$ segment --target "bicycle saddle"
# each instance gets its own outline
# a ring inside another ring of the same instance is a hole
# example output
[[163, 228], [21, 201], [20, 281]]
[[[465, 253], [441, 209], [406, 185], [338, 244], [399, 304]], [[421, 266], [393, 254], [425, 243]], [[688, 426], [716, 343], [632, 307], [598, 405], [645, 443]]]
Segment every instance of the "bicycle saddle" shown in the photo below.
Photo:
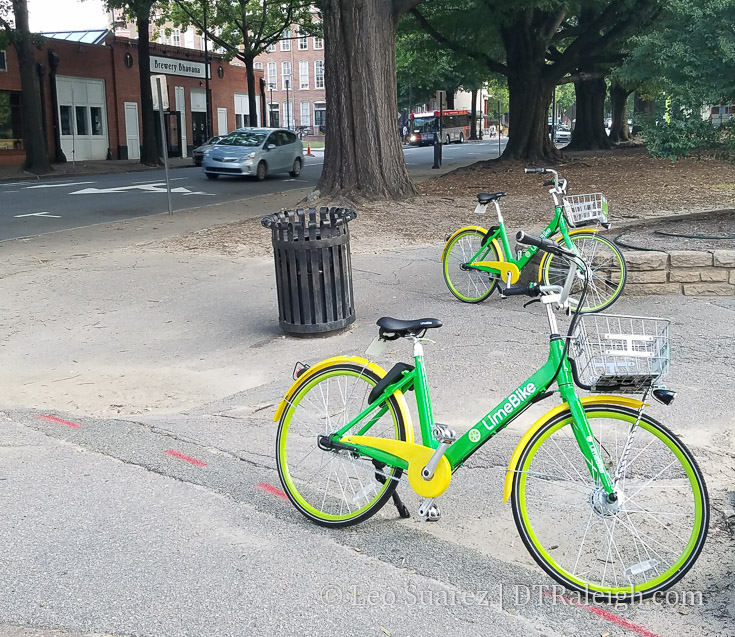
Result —
[[479, 193], [477, 196], [478, 202], [481, 204], [486, 204], [490, 202], [505, 196], [508, 194], [504, 192], [491, 193], [493, 194], [485, 193]]
[[435, 318], [426, 318], [411, 320], [403, 320], [390, 317], [382, 317], [376, 323], [380, 328], [380, 334], [390, 340], [390, 334], [395, 338], [418, 335], [428, 329], [442, 327], [442, 322]]

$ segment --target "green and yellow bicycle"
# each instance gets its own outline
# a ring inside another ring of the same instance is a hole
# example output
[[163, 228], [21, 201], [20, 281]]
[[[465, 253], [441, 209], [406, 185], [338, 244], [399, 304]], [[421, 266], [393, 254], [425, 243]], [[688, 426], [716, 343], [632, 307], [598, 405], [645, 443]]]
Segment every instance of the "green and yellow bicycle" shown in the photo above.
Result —
[[[310, 520], [327, 527], [349, 526], [367, 520], [392, 498], [401, 518], [411, 515], [395, 489], [406, 482], [423, 499], [417, 513], [431, 522], [442, 516], [436, 501], [448, 488], [453, 474], [484, 444], [532, 405], [558, 392], [563, 402], [535, 421], [517, 445], [506, 472], [504, 499], [511, 500], [514, 519], [525, 546], [542, 569], [566, 588], [604, 600], [621, 601], [646, 598], [673, 585], [691, 568], [701, 552], [708, 530], [709, 508], [706, 484], [693, 456], [676, 435], [644, 411], [649, 394], [668, 405], [675, 394], [659, 384], [669, 367], [668, 320], [575, 312], [566, 338], [561, 337], [553, 310], [567, 310], [569, 293], [581, 267], [587, 279], [590, 272], [576, 255], [548, 239], [519, 235], [519, 240], [570, 262], [564, 286], [537, 284], [507, 287], [504, 294], [537, 297], [546, 307], [550, 331], [547, 362], [462, 435], [434, 421], [421, 343], [427, 330], [442, 327], [438, 319], [401, 320], [381, 317], [378, 342], [405, 338], [413, 343], [414, 364], [399, 363], [387, 372], [362, 357], [335, 356], [312, 366], [296, 365], [295, 381], [276, 411], [274, 420], [279, 422], [276, 445], [277, 464], [281, 482], [293, 505]], [[415, 391], [421, 442], [416, 441], [405, 392]], [[579, 397], [574, 385], [598, 392], [643, 393], [643, 399], [609, 394]]]
[[[560, 177], [555, 170], [544, 168], [525, 169], [526, 173], [553, 174], [553, 179], [543, 184], [552, 187], [549, 191], [554, 201], [554, 217], [540, 235], [544, 238], [556, 236], [556, 241], [582, 257], [591, 268], [592, 278], [586, 283], [580, 272], [571, 291], [570, 307], [577, 308], [579, 294], [586, 284], [586, 301], [580, 311], [587, 313], [599, 312], [609, 307], [621, 294], [625, 284], [627, 272], [624, 256], [615, 244], [599, 234], [599, 229], [578, 227], [593, 223], [609, 228], [607, 201], [602, 194], [567, 195], [567, 180]], [[454, 296], [463, 302], [478, 303], [487, 299], [498, 286], [502, 295], [504, 286], [510, 286], [518, 281], [520, 274], [537, 252], [537, 248], [531, 246], [514, 254], [510, 246], [498, 200], [507, 194], [501, 192], [492, 194], [480, 193], [475, 213], [484, 214], [490, 202], [495, 205], [499, 225], [486, 229], [480, 226], [465, 226], [448, 237], [441, 256], [445, 282]], [[567, 270], [566, 263], [547, 252], [541, 260], [537, 280], [547, 285], [561, 285], [565, 281]]]

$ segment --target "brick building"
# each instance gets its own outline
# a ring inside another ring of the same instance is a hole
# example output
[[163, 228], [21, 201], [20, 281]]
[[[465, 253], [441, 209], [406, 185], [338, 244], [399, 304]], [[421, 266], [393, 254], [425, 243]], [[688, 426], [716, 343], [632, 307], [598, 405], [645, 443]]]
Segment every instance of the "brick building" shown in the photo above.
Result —
[[[35, 53], [38, 62], [44, 123], [50, 156], [57, 160], [118, 159], [139, 159], [141, 130], [140, 93], [136, 41], [117, 37], [103, 31], [54, 34]], [[165, 77], [164, 113], [169, 149], [172, 156], [186, 156], [207, 138], [207, 102], [204, 52], [151, 43], [151, 72]], [[222, 56], [210, 53], [210, 78], [211, 134], [225, 134], [243, 122], [249, 112], [245, 69], [228, 63]], [[20, 75], [13, 47], [0, 54], [0, 164], [21, 164], [25, 159]], [[258, 107], [259, 120], [265, 111], [263, 96], [259, 94]]]
[[299, 37], [298, 28], [295, 24], [279, 43], [270, 47], [267, 52], [256, 58], [256, 68], [263, 71], [266, 84], [266, 97], [271, 126], [281, 126], [293, 129], [304, 129], [314, 134], [323, 133], [326, 122], [326, 107], [324, 81], [324, 44], [322, 39], [309, 36]]

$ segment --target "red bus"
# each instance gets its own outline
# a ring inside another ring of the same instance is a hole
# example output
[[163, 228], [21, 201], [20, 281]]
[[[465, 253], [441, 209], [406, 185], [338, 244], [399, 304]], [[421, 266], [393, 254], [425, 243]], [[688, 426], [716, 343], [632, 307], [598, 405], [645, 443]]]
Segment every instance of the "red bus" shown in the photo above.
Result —
[[411, 126], [409, 140], [412, 145], [434, 144], [434, 134], [441, 134], [441, 142], [448, 144], [453, 142], [462, 143], [470, 136], [470, 115], [468, 110], [445, 110], [441, 112], [442, 121], [440, 130], [440, 111], [431, 111], [433, 112], [415, 113], [410, 114]]

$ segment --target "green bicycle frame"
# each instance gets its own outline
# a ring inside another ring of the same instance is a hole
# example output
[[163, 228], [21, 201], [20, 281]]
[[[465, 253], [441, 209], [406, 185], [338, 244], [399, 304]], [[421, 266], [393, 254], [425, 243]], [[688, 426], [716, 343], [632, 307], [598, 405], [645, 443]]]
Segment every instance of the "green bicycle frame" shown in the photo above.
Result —
[[[575, 438], [593, 479], [596, 483], [601, 484], [607, 493], [613, 493], [613, 482], [606, 470], [582, 404], [575, 391], [572, 374], [562, 338], [554, 334], [550, 341], [550, 352], [547, 362], [537, 371], [520, 385], [447, 449], [445, 455], [453, 471], [459, 467], [486, 442], [506, 427], [541, 396], [556, 382], [562, 398], [569, 406], [573, 418], [572, 427]], [[358, 431], [358, 435], [365, 435], [388, 409], [386, 402], [394, 392], [415, 389], [422, 442], [424, 446], [435, 449], [439, 445], [432, 432], [433, 416], [422, 353], [414, 356], [415, 366], [413, 370], [404, 372], [400, 378], [385, 388], [381, 395], [352, 420], [331, 436], [336, 443], [351, 429], [367, 418], [366, 424]], [[386, 452], [363, 445], [349, 445], [359, 453], [389, 465], [407, 469], [406, 461]], [[374, 417], [367, 417], [376, 410]]]
[[[490, 242], [495, 239], [500, 239], [507, 263], [515, 264], [521, 271], [539, 250], [534, 246], [527, 246], [516, 259], [509, 245], [508, 236], [502, 216], [498, 221], [498, 226], [495, 232], [486, 237], [481, 248], [467, 263], [467, 267], [477, 270], [497, 274], [497, 270], [489, 266], [476, 265], [476, 261], [482, 261], [489, 248]], [[563, 207], [559, 204], [555, 209], [554, 218], [539, 235], [544, 239], [553, 236], [558, 230], [563, 237], [566, 247], [576, 253], [578, 252], [570, 237], [566, 220], [563, 214]]]

